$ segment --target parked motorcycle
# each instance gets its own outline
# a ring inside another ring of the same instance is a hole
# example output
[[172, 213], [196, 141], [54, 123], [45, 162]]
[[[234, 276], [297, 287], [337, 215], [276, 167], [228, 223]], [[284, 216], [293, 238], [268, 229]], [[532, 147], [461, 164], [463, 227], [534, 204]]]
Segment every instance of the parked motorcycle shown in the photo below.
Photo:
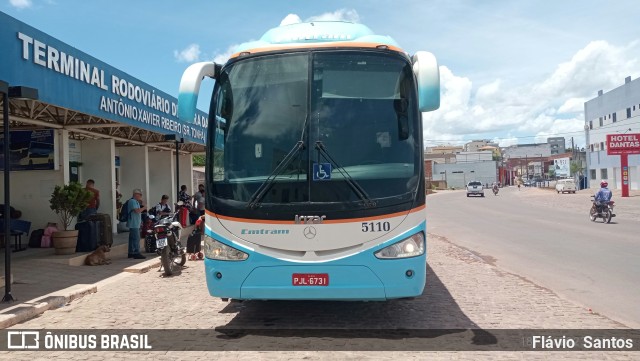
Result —
[[149, 232], [150, 235], [155, 238], [156, 252], [161, 257], [161, 269], [164, 268], [165, 275], [170, 276], [186, 263], [186, 247], [182, 246], [180, 239], [182, 227], [179, 221], [177, 221], [178, 213], [160, 218]]
[[610, 223], [612, 217], [616, 217], [613, 211], [615, 201], [610, 201], [604, 205], [597, 205], [595, 201], [595, 196], [591, 196], [592, 206], [590, 210], [590, 221], [595, 222], [598, 218], [602, 219], [602, 223]]
[[141, 229], [141, 238], [145, 238], [145, 253], [156, 253], [156, 237], [153, 231], [155, 225], [157, 221], [154, 215], [145, 214], [142, 220]]

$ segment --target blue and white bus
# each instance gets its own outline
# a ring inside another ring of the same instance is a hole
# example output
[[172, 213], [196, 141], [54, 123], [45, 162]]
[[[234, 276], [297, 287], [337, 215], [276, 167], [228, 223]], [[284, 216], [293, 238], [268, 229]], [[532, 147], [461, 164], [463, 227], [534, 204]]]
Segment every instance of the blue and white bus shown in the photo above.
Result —
[[241, 45], [226, 64], [194, 63], [184, 73], [180, 86], [178, 113], [183, 121], [193, 121], [201, 80], [205, 77], [216, 79], [209, 114], [206, 174], [206, 227], [204, 239], [206, 280], [210, 295], [226, 299], [346, 300], [384, 300], [422, 295], [426, 277], [426, 234], [424, 166], [422, 144], [422, 112], [436, 110], [440, 102], [439, 72], [435, 57], [425, 51], [409, 56], [389, 37], [376, 35], [364, 25], [344, 22], [314, 22], [281, 26], [270, 30], [258, 41]]

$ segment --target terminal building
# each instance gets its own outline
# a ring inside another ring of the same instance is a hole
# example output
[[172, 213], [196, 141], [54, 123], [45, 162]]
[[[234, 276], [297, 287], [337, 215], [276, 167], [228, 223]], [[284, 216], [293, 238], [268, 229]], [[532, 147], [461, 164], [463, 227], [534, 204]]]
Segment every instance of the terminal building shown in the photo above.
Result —
[[[10, 127], [10, 157], [1, 161], [3, 168], [9, 161], [11, 165], [10, 188], [11, 206], [22, 212], [22, 218], [32, 223], [32, 229], [44, 227], [48, 222], [57, 222], [58, 217], [48, 206], [54, 186], [76, 181], [83, 184], [89, 179], [95, 179], [95, 186], [101, 193], [100, 213], [110, 214], [113, 221], [113, 231], [117, 230], [116, 181], [125, 201], [136, 187], [142, 189], [145, 203], [155, 205], [165, 193], [175, 200], [179, 186], [184, 183], [192, 194], [193, 175], [192, 154], [204, 153], [207, 133], [207, 114], [199, 111], [192, 123], [182, 123], [177, 116], [177, 99], [142, 81], [0, 11], [0, 80], [12, 86], [27, 86], [38, 90], [38, 99], [11, 98], [8, 104], [2, 103], [3, 110], [8, 106]], [[177, 91], [179, 79], [175, 79]]]
[[[616, 135], [640, 133], [640, 79], [631, 80], [631, 77], [626, 77], [624, 84], [606, 93], [600, 90], [597, 97], [585, 102], [585, 136], [587, 145], [586, 150], [587, 168], [586, 172], [589, 188], [599, 188], [599, 184], [603, 180], [607, 181], [610, 189], [622, 189], [622, 174], [619, 155], [607, 155], [606, 142], [606, 134]], [[640, 154], [630, 154], [628, 158], [628, 184], [630, 190], [640, 190]]]

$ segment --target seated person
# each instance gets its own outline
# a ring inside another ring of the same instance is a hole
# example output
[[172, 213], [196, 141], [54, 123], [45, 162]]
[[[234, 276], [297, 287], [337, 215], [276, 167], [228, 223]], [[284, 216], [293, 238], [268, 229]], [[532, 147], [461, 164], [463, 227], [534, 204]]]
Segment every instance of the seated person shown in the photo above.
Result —
[[160, 202], [154, 207], [150, 210], [150, 213], [159, 218], [172, 214], [172, 210], [168, 203], [169, 197], [168, 195], [163, 195]]

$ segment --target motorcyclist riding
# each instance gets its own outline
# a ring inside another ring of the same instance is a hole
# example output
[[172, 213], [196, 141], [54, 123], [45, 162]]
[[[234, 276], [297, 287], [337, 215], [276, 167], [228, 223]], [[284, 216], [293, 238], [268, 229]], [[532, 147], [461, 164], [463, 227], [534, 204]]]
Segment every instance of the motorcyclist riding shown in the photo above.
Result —
[[612, 192], [607, 188], [608, 186], [608, 182], [604, 181], [603, 180], [600, 184], [601, 188], [596, 192], [594, 200], [597, 208], [597, 210], [599, 213], [602, 211], [602, 207], [606, 205], [611, 200], [612, 196]]

